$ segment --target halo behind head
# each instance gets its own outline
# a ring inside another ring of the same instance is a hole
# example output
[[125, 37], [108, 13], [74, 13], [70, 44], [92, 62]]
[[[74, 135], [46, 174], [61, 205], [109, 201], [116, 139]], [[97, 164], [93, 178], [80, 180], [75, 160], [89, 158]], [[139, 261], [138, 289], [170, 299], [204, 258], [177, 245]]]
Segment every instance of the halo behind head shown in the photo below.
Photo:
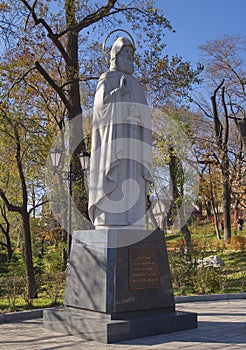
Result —
[[119, 49], [116, 53], [117, 47], [117, 45], [122, 47], [123, 46], [122, 43], [125, 42], [124, 45], [131, 45], [135, 51], [135, 43], [133, 38], [131, 34], [127, 31], [123, 29], [115, 29], [108, 34], [105, 39], [102, 46], [102, 50], [105, 62], [109, 65], [109, 61], [106, 56], [106, 44], [109, 37], [114, 33], [118, 31], [124, 32], [125, 33], [130, 37], [131, 41], [128, 38], [124, 37], [120, 37], [116, 40], [111, 49], [111, 60], [112, 58], [112, 50], [115, 45], [114, 51], [116, 55], [120, 50]]

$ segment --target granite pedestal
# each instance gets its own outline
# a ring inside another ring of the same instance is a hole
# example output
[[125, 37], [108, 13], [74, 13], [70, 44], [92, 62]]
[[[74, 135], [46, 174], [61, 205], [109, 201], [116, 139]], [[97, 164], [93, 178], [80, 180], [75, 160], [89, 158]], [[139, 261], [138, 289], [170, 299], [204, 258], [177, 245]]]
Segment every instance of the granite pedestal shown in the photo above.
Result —
[[90, 231], [75, 231], [73, 236], [70, 263], [68, 267], [64, 300], [64, 307], [44, 311], [44, 327], [64, 333], [71, 334], [106, 343], [178, 331], [197, 327], [197, 315], [193, 313], [177, 312], [175, 307], [164, 235], [162, 231], [155, 231], [115, 229], [103, 229]]

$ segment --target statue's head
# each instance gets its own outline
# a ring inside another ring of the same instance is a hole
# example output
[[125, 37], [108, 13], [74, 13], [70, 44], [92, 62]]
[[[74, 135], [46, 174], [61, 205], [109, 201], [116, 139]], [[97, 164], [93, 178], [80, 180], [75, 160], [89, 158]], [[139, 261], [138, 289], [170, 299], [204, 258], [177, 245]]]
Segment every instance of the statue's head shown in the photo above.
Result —
[[111, 49], [110, 56], [111, 54], [110, 61], [110, 70], [117, 70], [125, 73], [132, 74], [134, 70], [134, 54], [135, 48], [132, 43], [128, 38], [123, 37], [119, 37], [114, 43]]

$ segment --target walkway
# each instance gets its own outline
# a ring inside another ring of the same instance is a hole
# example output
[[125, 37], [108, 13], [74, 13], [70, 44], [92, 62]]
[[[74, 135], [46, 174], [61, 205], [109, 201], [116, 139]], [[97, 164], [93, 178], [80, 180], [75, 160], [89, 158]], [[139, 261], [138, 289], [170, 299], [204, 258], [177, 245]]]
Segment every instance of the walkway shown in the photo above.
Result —
[[126, 341], [114, 344], [107, 345], [91, 341], [87, 341], [71, 336], [66, 336], [62, 334], [47, 330], [42, 327], [42, 319], [40, 318], [29, 320], [0, 324], [0, 350], [29, 350], [33, 349], [38, 350], [100, 350], [109, 350], [113, 349], [120, 350], [133, 350], [137, 349], [150, 350], [176, 350], [180, 349], [185, 350], [214, 350], [218, 349], [223, 350], [246, 350], [246, 299], [234, 300], [207, 301], [183, 303], [177, 304], [177, 310], [188, 311], [193, 311], [198, 313], [198, 328], [191, 330], [168, 334]]

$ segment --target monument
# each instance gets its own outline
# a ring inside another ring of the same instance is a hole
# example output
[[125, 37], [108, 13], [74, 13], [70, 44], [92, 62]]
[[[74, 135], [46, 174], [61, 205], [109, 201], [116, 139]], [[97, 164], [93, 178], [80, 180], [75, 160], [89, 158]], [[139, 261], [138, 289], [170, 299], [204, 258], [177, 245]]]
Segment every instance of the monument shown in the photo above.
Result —
[[131, 226], [138, 227], [143, 229], [144, 225], [146, 197], [148, 190], [148, 185], [152, 182], [151, 119], [143, 88], [136, 78], [132, 75], [133, 71], [133, 65], [134, 47], [129, 39], [120, 36], [114, 43], [111, 50], [110, 71], [101, 75], [96, 91], [94, 103], [90, 173], [89, 210], [89, 215], [95, 227], [120, 227]]
[[89, 215], [96, 230], [78, 231], [73, 232], [70, 260], [67, 271], [64, 307], [44, 311], [44, 326], [57, 331], [107, 343], [194, 328], [197, 326], [197, 315], [193, 313], [177, 312], [175, 306], [164, 235], [162, 231], [153, 231], [145, 230], [146, 196], [152, 180], [151, 125], [151, 117], [142, 86], [133, 75], [133, 66], [135, 46], [128, 38], [121, 37], [116, 40], [111, 49], [110, 70], [100, 76], [94, 101], [89, 196]]

